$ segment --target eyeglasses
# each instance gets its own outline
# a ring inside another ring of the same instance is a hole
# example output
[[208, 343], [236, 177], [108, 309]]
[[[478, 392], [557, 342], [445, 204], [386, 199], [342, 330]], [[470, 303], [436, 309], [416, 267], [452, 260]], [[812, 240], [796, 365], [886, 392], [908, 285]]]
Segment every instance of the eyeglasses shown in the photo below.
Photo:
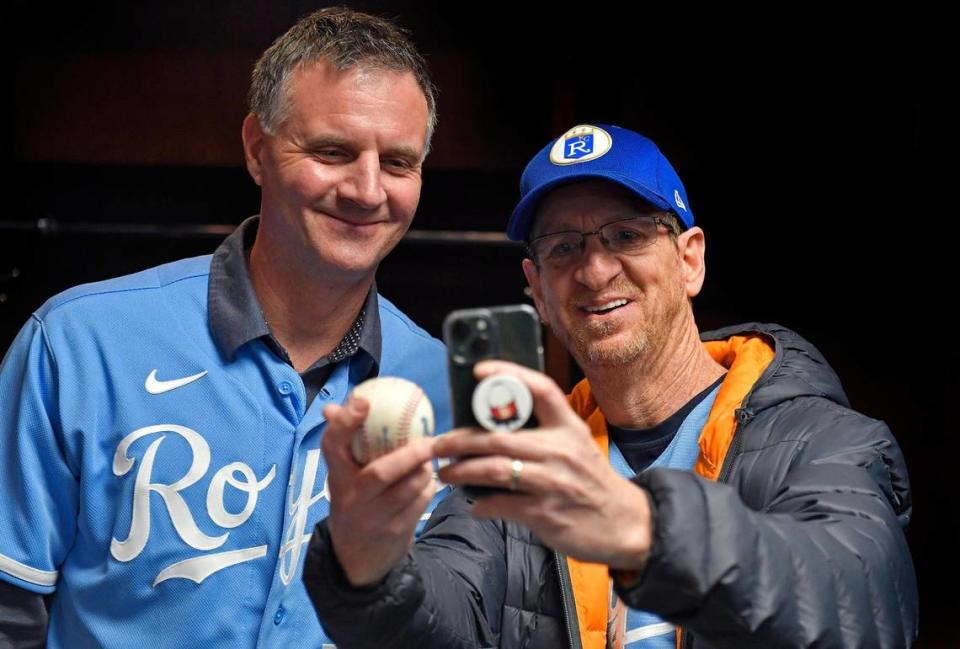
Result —
[[581, 258], [586, 245], [586, 236], [597, 235], [604, 247], [611, 252], [634, 255], [654, 243], [658, 235], [657, 225], [663, 225], [669, 229], [671, 225], [663, 219], [663, 215], [652, 214], [625, 218], [610, 222], [593, 231], [564, 231], [547, 234], [530, 240], [527, 245], [527, 251], [535, 261], [556, 268], [563, 268], [577, 263]]

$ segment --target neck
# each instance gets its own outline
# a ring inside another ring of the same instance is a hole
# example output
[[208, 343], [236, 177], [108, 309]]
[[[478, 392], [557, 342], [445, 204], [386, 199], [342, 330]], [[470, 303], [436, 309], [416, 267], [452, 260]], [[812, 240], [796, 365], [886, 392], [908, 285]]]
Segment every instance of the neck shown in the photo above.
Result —
[[663, 422], [698, 394], [711, 385], [723, 374], [725, 368], [713, 360], [703, 347], [691, 313], [681, 325], [680, 335], [669, 335], [662, 345], [652, 345], [640, 358], [625, 366], [583, 366], [584, 371], [598, 405], [608, 421], [615, 425], [626, 428], [648, 428]]
[[[330, 353], [345, 336], [362, 309], [374, 278], [374, 272], [361, 278], [349, 278], [320, 276], [316, 269], [297, 267], [291, 259], [269, 253], [258, 237], [250, 251], [249, 270], [254, 289], [272, 333], [287, 352], [296, 370], [301, 372], [307, 369], [318, 359]], [[283, 263], [275, 263], [279, 259], [284, 259]]]

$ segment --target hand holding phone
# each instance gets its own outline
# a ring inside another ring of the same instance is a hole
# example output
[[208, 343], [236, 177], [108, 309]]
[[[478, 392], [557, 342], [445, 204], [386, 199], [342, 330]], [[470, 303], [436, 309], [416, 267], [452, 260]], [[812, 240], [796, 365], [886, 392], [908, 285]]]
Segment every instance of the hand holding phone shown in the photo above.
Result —
[[[511, 430], [536, 427], [536, 420], [532, 413], [532, 398], [526, 386], [516, 377], [503, 374], [492, 375], [479, 382], [474, 375], [474, 365], [480, 361], [490, 359], [508, 360], [542, 372], [544, 363], [540, 320], [536, 311], [528, 305], [510, 305], [493, 307], [459, 310], [450, 313], [443, 323], [443, 337], [447, 346], [454, 427], [473, 427], [491, 430]], [[489, 488], [466, 488], [470, 495], [476, 497], [489, 493]]]

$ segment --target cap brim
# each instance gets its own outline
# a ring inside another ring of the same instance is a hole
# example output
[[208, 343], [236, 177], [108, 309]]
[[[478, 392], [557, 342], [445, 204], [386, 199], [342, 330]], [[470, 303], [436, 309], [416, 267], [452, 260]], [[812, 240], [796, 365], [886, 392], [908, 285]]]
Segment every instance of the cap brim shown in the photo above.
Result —
[[610, 172], [581, 172], [558, 177], [541, 185], [523, 197], [514, 210], [509, 220], [506, 232], [509, 239], [521, 242], [527, 240], [530, 228], [539, 203], [544, 194], [562, 185], [589, 179], [602, 179], [615, 183], [625, 188], [656, 207], [666, 210], [673, 211], [673, 205], [646, 187], [629, 179]]

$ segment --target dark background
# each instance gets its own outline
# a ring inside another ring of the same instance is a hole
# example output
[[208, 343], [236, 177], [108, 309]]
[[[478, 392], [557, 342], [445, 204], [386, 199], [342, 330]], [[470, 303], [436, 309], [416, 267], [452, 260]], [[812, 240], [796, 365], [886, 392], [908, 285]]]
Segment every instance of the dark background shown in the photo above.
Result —
[[[702, 330], [748, 320], [775, 321], [795, 329], [816, 344], [836, 368], [855, 408], [890, 423], [907, 457], [914, 488], [915, 517], [908, 535], [921, 586], [921, 647], [956, 647], [958, 513], [950, 467], [960, 447], [946, 426], [946, 398], [958, 392], [958, 354], [946, 316], [957, 296], [953, 267], [958, 166], [957, 51], [945, 17], [912, 5], [908, 12], [841, 17], [836, 8], [782, 7], [780, 16], [762, 11], [667, 16], [592, 3], [580, 12], [519, 11], [521, 3], [363, 2], [352, 6], [399, 19], [428, 57], [438, 85], [440, 122], [427, 168], [415, 229], [502, 231], [514, 201], [521, 169], [533, 152], [577, 122], [596, 121], [631, 127], [655, 139], [683, 177], [697, 221], [708, 233], [707, 287], [694, 304]], [[259, 53], [301, 16], [322, 3], [206, 0], [200, 3], [58, 5], [45, 2], [14, 2], [5, 21], [12, 51], [12, 117], [4, 146], [7, 186], [0, 222], [0, 348], [6, 347], [30, 312], [58, 290], [181, 257], [212, 252], [228, 229], [258, 209], [258, 191], [243, 168], [239, 133], [249, 72]], [[523, 301], [518, 249], [508, 246], [403, 242], [380, 268], [380, 290], [435, 334], [451, 308]]]

